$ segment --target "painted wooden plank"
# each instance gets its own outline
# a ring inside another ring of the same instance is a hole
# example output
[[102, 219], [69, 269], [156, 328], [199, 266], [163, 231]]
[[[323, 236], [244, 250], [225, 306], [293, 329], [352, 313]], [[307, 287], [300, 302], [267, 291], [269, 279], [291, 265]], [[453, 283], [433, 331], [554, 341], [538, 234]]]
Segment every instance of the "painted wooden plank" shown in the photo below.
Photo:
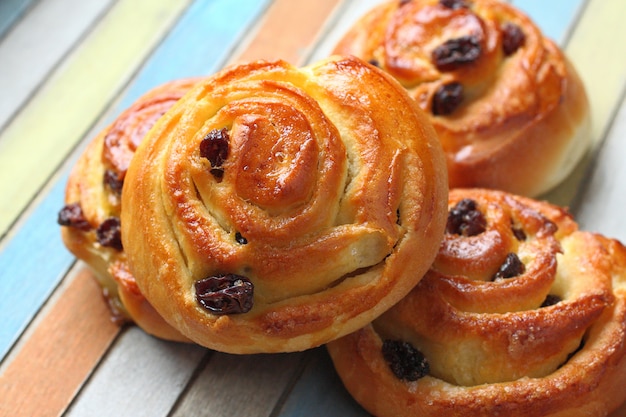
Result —
[[245, 45], [245, 49], [238, 55], [236, 61], [241, 62], [263, 59], [267, 60], [282, 59], [293, 64], [299, 64], [305, 61], [327, 18], [340, 3], [340, 0], [322, 0], [298, 2], [296, 8], [293, 1], [276, 0], [264, 17], [252, 41]]
[[313, 48], [308, 57], [308, 62], [317, 61], [331, 54], [335, 46], [352, 25], [362, 16], [375, 6], [381, 2], [381, 0], [344, 0], [340, 6], [338, 6], [337, 16], [332, 20], [332, 24], [326, 26], [326, 31]]
[[[130, 106], [133, 101], [146, 91], [169, 80], [193, 76], [209, 75], [222, 68], [242, 38], [246, 36], [248, 28], [254, 23], [272, 0], [203, 0], [194, 2], [180, 19], [168, 36], [142, 68], [117, 107], [119, 111]], [[229, 18], [215, 18], [226, 16]]]
[[75, 401], [63, 416], [70, 417], [108, 416], [115, 417], [119, 416], [150, 417], [167, 416], [176, 402], [180, 392], [193, 376], [196, 368], [203, 357], [207, 354], [207, 350], [196, 345], [162, 341], [148, 335], [136, 327], [129, 327], [122, 332], [98, 368], [80, 394], [79, 401]]
[[[100, 16], [110, 7], [112, 0], [94, 0], [87, 2], [80, 0], [48, 0], [36, 3], [29, 12], [0, 43], [0, 60], [4, 76], [0, 78], [0, 89], [3, 93], [3, 97], [0, 101], [0, 130], [30, 97], [51, 71], [81, 38], [89, 31]], [[67, 14], [67, 10], [72, 10], [74, 18], [70, 19], [62, 18]]]
[[540, 27], [544, 35], [552, 39], [560, 45], [565, 45], [571, 28], [576, 22], [578, 16], [585, 5], [586, 0], [552, 0], [548, 1], [542, 0], [514, 0], [510, 2], [516, 7], [523, 11]]
[[[142, 369], [138, 375], [134, 375], [132, 381], [127, 381], [134, 391], [130, 393], [110, 389], [111, 384], [116, 384], [111, 368], [117, 369], [122, 367], [123, 356], [108, 360], [96, 371], [92, 379], [76, 399], [70, 415], [89, 415], [102, 406], [98, 404], [99, 398], [106, 397], [108, 402], [116, 404], [118, 395], [131, 396], [139, 399], [144, 408], [140, 410], [133, 410], [134, 415], [161, 415], [164, 409], [164, 404], [150, 401], [154, 384], [171, 387], [168, 395], [187, 393], [180, 400], [176, 412], [183, 416], [191, 408], [197, 407], [198, 396], [204, 395], [201, 401], [209, 407], [215, 407], [215, 411], [221, 410], [226, 411], [234, 404], [228, 405], [233, 398], [216, 388], [208, 390], [203, 386], [213, 384], [213, 380], [217, 378], [216, 374], [225, 373], [242, 377], [242, 370], [236, 368], [245, 364], [246, 372], [259, 372], [273, 382], [249, 387], [245, 398], [240, 405], [244, 407], [248, 403], [267, 409], [275, 405], [269, 398], [276, 399], [288, 386], [289, 374], [281, 373], [267, 373], [267, 364], [263, 365], [255, 363], [254, 358], [246, 358], [243, 363], [230, 355], [217, 355], [216, 359], [212, 356], [206, 368], [202, 368], [205, 358], [196, 358], [200, 367], [199, 377], [187, 388], [174, 380], [176, 376], [151, 369]], [[111, 353], [111, 357], [121, 352], [133, 352], [135, 347], [130, 345], [139, 342], [120, 340]], [[300, 44], [286, 44], [282, 57], [293, 53], [295, 48], [299, 48]], [[301, 22], [300, 28], [309, 25], [318, 27], [324, 22], [310, 20], [308, 15], [306, 20]], [[271, 386], [272, 395], [259, 396], [254, 394], [255, 390], [267, 389]], [[294, 12], [300, 5], [289, 0], [276, 0], [292, 8]], [[101, 415], [114, 415], [121, 410], [116, 407], [112, 410], [101, 411]], [[279, 26], [261, 25], [263, 31], [281, 30]], [[150, 367], [162, 367], [161, 361], [156, 359], [145, 366]], [[193, 364], [185, 364], [185, 372], [190, 373]], [[272, 10], [285, 10], [271, 7], [267, 11], [268, 15], [273, 14]], [[175, 359], [168, 357], [162, 360], [170, 361]], [[289, 369], [288, 363], [280, 366]], [[250, 45], [258, 45], [253, 39]], [[325, 19], [324, 15], [319, 15], [319, 19]], [[272, 16], [267, 16], [269, 22]], [[270, 360], [266, 355], [264, 360]], [[154, 375], [158, 371], [158, 378]], [[125, 403], [123, 397], [120, 402]], [[293, 355], [287, 355], [289, 359]]]
[[186, 0], [173, 1], [163, 0], [120, 0], [116, 5], [100, 22], [98, 26], [67, 60], [54, 73], [34, 98], [7, 127], [0, 138], [0, 234], [4, 234], [10, 224], [28, 204], [32, 197], [94, 122], [103, 109], [126, 82], [143, 60], [154, 44], [160, 41], [172, 22], [187, 4]]
[[626, 98], [623, 93], [620, 109], [603, 145], [594, 159], [588, 180], [583, 182], [580, 193], [577, 197], [573, 210], [582, 228], [598, 232], [626, 243], [626, 221], [624, 217], [624, 209], [626, 205], [626, 165], [623, 160], [626, 152]]
[[[55, 178], [50, 189], [44, 189], [41, 194], [41, 200], [36, 201], [34, 210], [28, 213], [28, 218], [14, 228], [0, 249], [0, 292], [15, 294], [15, 302], [0, 304], [0, 316], [9, 318], [0, 328], [0, 360], [23, 330], [58, 283], [74, 258], [64, 247], [61, 241], [56, 218], [58, 211], [63, 206], [64, 192], [68, 172], [77, 155], [74, 155], [64, 169], [60, 177]], [[221, 50], [225, 51], [232, 50], [245, 27], [250, 24], [254, 15], [262, 10], [263, 3], [255, 3], [256, 7], [244, 13], [231, 14], [235, 9], [252, 5], [251, 0], [227, 0], [209, 1], [201, 0], [196, 3], [195, 7], [189, 9], [156, 52], [155, 56], [172, 56], [167, 50], [177, 50], [185, 40], [180, 38], [181, 27], [197, 28], [196, 31], [184, 31], [193, 41], [202, 37], [219, 40], [218, 47], [211, 43], [214, 55], [219, 55]], [[193, 57], [190, 64], [183, 58], [194, 55], [187, 55], [175, 60], [165, 61], [161, 59], [149, 60], [134, 82], [147, 85], [159, 77], [154, 74], [164, 70], [170, 74], [175, 73], [175, 68], [183, 68], [194, 67]], [[219, 25], [212, 25], [218, 14], [207, 13], [207, 10], [213, 12], [218, 10], [231, 16], [228, 33], [222, 30], [206, 32], [205, 26], [219, 29]], [[103, 119], [109, 119], [118, 114], [122, 109], [118, 106], [111, 109]], [[105, 123], [101, 122], [87, 136], [88, 142]], [[24, 259], [33, 260], [25, 264]]]
[[6, 34], [26, 12], [28, 8], [35, 0], [4, 0], [0, 2], [0, 38], [6, 35]]
[[21, 226], [18, 237], [8, 240], [0, 252], [0, 294], [12, 294], [0, 303], [0, 316], [2, 320], [0, 327], [0, 360], [1, 360], [47, 299], [74, 261], [74, 257], [64, 248], [61, 240], [59, 228], [56, 224], [56, 214], [62, 205], [66, 176], [52, 189], [52, 198], [43, 199], [32, 212], [30, 219]]
[[263, 417], [272, 415], [272, 411], [281, 398], [285, 389], [301, 372], [304, 362], [308, 357], [308, 353], [301, 353], [265, 355], [231, 355], [220, 353], [214, 353], [206, 365], [200, 372], [197, 379], [183, 395], [170, 417], [180, 417], [202, 415], [214, 417], [247, 416]]
[[77, 389], [83, 382], [118, 333], [118, 326], [110, 321], [107, 307], [101, 301], [101, 288], [83, 266], [75, 269], [65, 282], [61, 300], [56, 300], [18, 351], [0, 372], [0, 416], [51, 416], [60, 415], [72, 401]]
[[[592, 124], [592, 140], [595, 148], [603, 141], [617, 109], [621, 101], [623, 92], [626, 87], [626, 53], [616, 53], [615, 46], [626, 43], [626, 27], [620, 18], [626, 14], [626, 2], [620, 1], [590, 0], [586, 6], [582, 15], [564, 50], [576, 67], [587, 89], [590, 101]], [[579, 187], [589, 169], [590, 157], [596, 149], [593, 149], [589, 156], [583, 160], [568, 179], [556, 189], [545, 196], [546, 199], [563, 206], [569, 206], [573, 203]]]
[[320, 347], [310, 352], [311, 357], [302, 375], [296, 383], [277, 416], [284, 417], [332, 416], [343, 417], [365, 417], [369, 415], [348, 393], [335, 371], [325, 347]]

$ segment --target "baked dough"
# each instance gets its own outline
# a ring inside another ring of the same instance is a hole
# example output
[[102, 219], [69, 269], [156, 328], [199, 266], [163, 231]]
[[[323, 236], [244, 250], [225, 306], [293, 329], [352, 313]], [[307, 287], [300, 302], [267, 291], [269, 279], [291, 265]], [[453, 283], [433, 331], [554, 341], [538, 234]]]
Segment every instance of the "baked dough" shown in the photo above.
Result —
[[508, 3], [496, 0], [390, 0], [377, 6], [355, 23], [336, 46], [334, 53], [354, 55], [377, 65], [399, 80], [410, 94], [429, 115], [437, 131], [447, 157], [450, 187], [481, 187], [498, 189], [521, 195], [535, 197], [550, 190], [567, 177], [584, 155], [590, 144], [590, 111], [585, 89], [572, 64], [554, 42], [544, 36], [537, 26], [524, 14]]
[[350, 335], [328, 344], [328, 349], [341, 379], [354, 398], [377, 417], [428, 416], [523, 416], [598, 417], [607, 415], [626, 400], [626, 266], [626, 248], [619, 242], [596, 234], [580, 231], [569, 212], [549, 204], [497, 191], [456, 189], [450, 192], [450, 213], [445, 236], [433, 266], [411, 293], [370, 325]]
[[305, 350], [359, 329], [399, 300], [417, 283], [434, 258], [445, 225], [447, 181], [444, 156], [431, 124], [403, 88], [387, 74], [355, 58], [333, 57], [300, 69], [282, 61], [249, 63], [224, 69], [199, 85], [160, 119], [138, 148], [128, 171], [122, 197], [122, 237], [131, 270], [143, 295], [172, 326], [201, 346], [232, 353], [280, 352]]
[[142, 96], [96, 136], [87, 146], [77, 161], [70, 174], [66, 188], [65, 206], [59, 214], [62, 238], [67, 248], [78, 258], [86, 262], [94, 272], [111, 310], [113, 319], [118, 322], [134, 322], [149, 333], [162, 338], [181, 341], [187, 339], [165, 322], [145, 299], [139, 290], [126, 262], [126, 255], [121, 242], [120, 230], [121, 194], [127, 169], [138, 145], [148, 131], [166, 111], [200, 80], [195, 78], [170, 81], [153, 89]]

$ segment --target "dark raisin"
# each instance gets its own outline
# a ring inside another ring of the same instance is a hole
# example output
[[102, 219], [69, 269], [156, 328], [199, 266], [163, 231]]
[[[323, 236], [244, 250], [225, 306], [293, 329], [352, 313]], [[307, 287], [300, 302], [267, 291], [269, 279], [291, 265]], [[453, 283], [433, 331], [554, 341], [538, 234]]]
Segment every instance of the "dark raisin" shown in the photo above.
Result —
[[463, 66], [470, 64], [478, 59], [482, 53], [482, 49], [479, 38], [475, 36], [470, 35], [448, 40], [444, 43], [433, 50], [432, 55], [432, 59], [436, 67], [443, 72], [455, 70]]
[[411, 2], [413, 0], [399, 0], [399, 5], [400, 7], [405, 5]]
[[458, 106], [462, 103], [464, 97], [463, 94], [463, 88], [461, 84], [457, 82], [454, 82], [442, 85], [435, 93], [433, 97], [432, 108], [433, 115], [448, 115], [454, 112]]
[[476, 201], [469, 199], [463, 199], [456, 204], [449, 212], [446, 227], [446, 233], [455, 234], [465, 236], [474, 236], [483, 233], [486, 229], [487, 222], [484, 216], [480, 210], [478, 210]]
[[368, 63], [376, 67], [379, 67], [380, 69], [380, 63], [377, 59], [373, 58], [369, 60]]
[[64, 206], [58, 213], [57, 223], [62, 226], [67, 226], [75, 228], [79, 230], [85, 231], [89, 231], [91, 228], [91, 226], [85, 217], [81, 207], [79, 203], [73, 203]]
[[521, 242], [521, 241], [525, 241], [527, 238], [527, 236], [523, 229], [513, 226], [512, 227], [512, 232], [516, 239]]
[[124, 178], [113, 170], [106, 170], [104, 174], [103, 180], [105, 185], [108, 186], [111, 191], [119, 195], [122, 191], [123, 183]]
[[235, 236], [235, 240], [240, 244], [244, 245], [248, 243], [247, 239], [246, 238], [242, 236], [240, 232], [236, 232]]
[[121, 236], [121, 225], [119, 217], [109, 217], [100, 224], [96, 231], [98, 241], [102, 246], [109, 247], [113, 248], [119, 251], [123, 251]]
[[196, 299], [201, 306], [212, 313], [218, 315], [238, 314], [250, 311], [253, 305], [253, 293], [254, 287], [252, 283], [248, 278], [234, 274], [220, 274], [220, 275], [208, 277], [198, 281], [195, 283]]
[[507, 56], [511, 55], [516, 52], [519, 48], [523, 46], [525, 42], [525, 34], [519, 26], [512, 23], [506, 23], [501, 28], [503, 37], [502, 41], [504, 54]]
[[540, 307], [542, 308], [544, 307], [548, 307], [554, 305], [558, 303], [563, 300], [558, 296], [556, 295], [549, 294], [543, 302]]
[[211, 172], [214, 176], [221, 178], [223, 174], [223, 170], [221, 169], [223, 162], [227, 159], [229, 151], [229, 135], [226, 128], [220, 129], [213, 129], [206, 135], [200, 143], [200, 155], [208, 160], [211, 164], [212, 169]]
[[454, 10], [462, 8], [467, 8], [468, 6], [464, 0], [439, 0], [439, 4], [447, 8], [453, 9]]
[[429, 363], [421, 352], [407, 342], [395, 340], [384, 340], [382, 348], [382, 353], [385, 360], [396, 377], [403, 380], [411, 381], [415, 381], [429, 374], [430, 370]]
[[515, 253], [509, 253], [505, 259], [504, 263], [500, 267], [500, 269], [496, 273], [493, 278], [493, 280], [513, 278], [522, 274], [525, 272], [525, 266], [519, 258]]
[[401, 225], [401, 215], [399, 207], [396, 212], [396, 223], [397, 225]]

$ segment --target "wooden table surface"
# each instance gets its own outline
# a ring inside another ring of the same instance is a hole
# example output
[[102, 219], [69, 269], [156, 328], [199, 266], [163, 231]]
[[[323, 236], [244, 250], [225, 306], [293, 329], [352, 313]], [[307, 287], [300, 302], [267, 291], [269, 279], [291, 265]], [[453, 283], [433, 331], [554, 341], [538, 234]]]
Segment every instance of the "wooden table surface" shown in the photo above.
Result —
[[[76, 261], [61, 243], [56, 217], [61, 207], [68, 171], [88, 140], [147, 89], [172, 79], [213, 73], [227, 64], [261, 58], [282, 58], [298, 65], [326, 56], [338, 38], [355, 19], [381, 0], [1, 0], [0, 11], [0, 415], [5, 416], [331, 416], [367, 416], [344, 390], [323, 347], [294, 354], [236, 356], [218, 353], [197, 346], [160, 341], [131, 326], [119, 327], [111, 322], [98, 287], [84, 264]], [[565, 184], [543, 198], [571, 208], [582, 228], [626, 241], [626, 162], [626, 0], [522, 0], [512, 2], [531, 16], [547, 34], [562, 46], [581, 74], [591, 97], [594, 149]], [[626, 416], [626, 406], [613, 416]]]

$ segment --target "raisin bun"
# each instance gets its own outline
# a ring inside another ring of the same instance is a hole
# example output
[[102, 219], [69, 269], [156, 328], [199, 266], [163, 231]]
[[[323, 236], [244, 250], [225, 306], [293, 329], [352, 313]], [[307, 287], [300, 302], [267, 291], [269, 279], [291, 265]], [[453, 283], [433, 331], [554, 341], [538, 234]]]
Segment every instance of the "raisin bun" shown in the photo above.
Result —
[[121, 206], [121, 194], [127, 169], [138, 145], [148, 131], [162, 115], [200, 79], [183, 79], [169, 82], [146, 93], [120, 115], [90, 142], [71, 171], [66, 188], [65, 205], [59, 213], [63, 242], [73, 254], [88, 264], [95, 273], [115, 320], [119, 322], [133, 321], [149, 333], [162, 338], [176, 340], [187, 339], [166, 323], [144, 298], [128, 268], [121, 238], [120, 218]]
[[396, 78], [427, 113], [435, 127], [447, 157], [450, 187], [481, 187], [498, 189], [521, 195], [535, 197], [551, 189], [565, 179], [584, 155], [590, 144], [590, 115], [585, 88], [570, 62], [553, 42], [545, 37], [530, 19], [508, 3], [496, 0], [391, 0], [379, 5], [355, 23], [336, 46], [335, 53], [354, 55], [377, 65]]
[[403, 300], [365, 328], [329, 344], [328, 349], [338, 373], [349, 391], [366, 409], [378, 417], [427, 416], [524, 416], [596, 417], [605, 416], [626, 400], [626, 366], [626, 248], [618, 241], [579, 230], [573, 218], [564, 210], [550, 204], [498, 191], [457, 189], [450, 192], [447, 230], [434, 264], [417, 286]]
[[260, 61], [229, 67], [199, 85], [164, 116], [141, 144], [128, 170], [122, 196], [122, 240], [140, 290], [168, 322], [191, 340], [209, 348], [232, 353], [280, 352], [304, 350], [322, 344], [364, 326], [404, 296], [417, 283], [434, 258], [445, 227], [447, 192], [445, 160], [432, 125], [403, 88], [390, 76], [358, 59], [333, 57], [299, 69], [283, 61]]

